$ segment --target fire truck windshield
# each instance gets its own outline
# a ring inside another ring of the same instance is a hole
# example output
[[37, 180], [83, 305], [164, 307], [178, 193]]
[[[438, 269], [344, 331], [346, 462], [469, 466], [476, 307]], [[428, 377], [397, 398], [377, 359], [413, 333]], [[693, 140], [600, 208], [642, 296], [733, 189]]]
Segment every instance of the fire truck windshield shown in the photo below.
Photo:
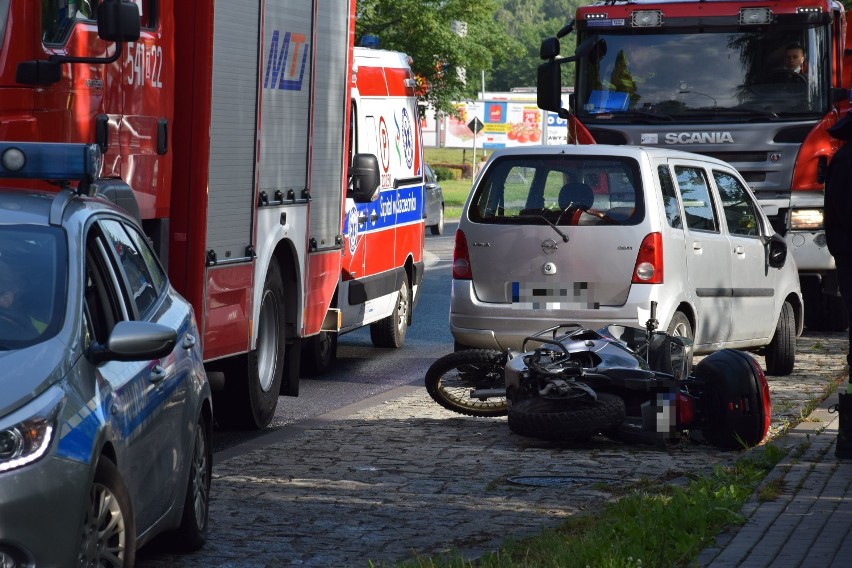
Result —
[[828, 40], [823, 28], [810, 28], [774, 26], [750, 31], [724, 31], [624, 35], [603, 31], [590, 55], [579, 62], [575, 113], [583, 120], [616, 123], [624, 121], [730, 121], [733, 115], [739, 120], [774, 120], [824, 114], [830, 105], [830, 57]]
[[0, 0], [0, 45], [2, 45], [4, 39], [6, 23], [8, 18], [8, 12], [10, 0]]

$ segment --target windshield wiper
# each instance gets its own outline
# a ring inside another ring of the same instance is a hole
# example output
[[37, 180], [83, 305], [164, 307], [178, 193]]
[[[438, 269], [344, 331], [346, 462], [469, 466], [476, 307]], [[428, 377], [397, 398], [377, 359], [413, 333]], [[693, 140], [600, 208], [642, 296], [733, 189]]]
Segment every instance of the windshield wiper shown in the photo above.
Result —
[[517, 218], [533, 218], [540, 219], [544, 221], [562, 238], [565, 243], [569, 242], [568, 236], [564, 233], [553, 223], [542, 214], [526, 214], [522, 213], [517, 216]]
[[652, 119], [656, 122], [673, 121], [674, 119], [668, 114], [660, 112], [638, 109], [628, 109], [630, 110], [611, 112], [608, 111], [590, 114], [590, 118], [595, 119], [599, 117], [604, 117], [608, 119], [625, 117], [634, 118], [643, 118]]
[[747, 116], [757, 118], [767, 118], [775, 120], [780, 117], [773, 111], [769, 111], [761, 109], [743, 108], [731, 108], [701, 107], [703, 108], [685, 109], [682, 112], [692, 115], [729, 116]]

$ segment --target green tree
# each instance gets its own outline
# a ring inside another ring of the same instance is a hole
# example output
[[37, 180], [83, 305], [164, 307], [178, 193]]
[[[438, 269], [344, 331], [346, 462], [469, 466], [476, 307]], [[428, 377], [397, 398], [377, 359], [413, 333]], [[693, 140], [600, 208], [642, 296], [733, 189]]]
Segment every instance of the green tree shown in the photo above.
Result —
[[[420, 98], [442, 112], [453, 112], [452, 102], [475, 97], [480, 87], [480, 73], [491, 69], [496, 63], [524, 51], [517, 40], [507, 35], [505, 28], [493, 16], [501, 4], [500, 0], [359, 0], [356, 17], [356, 45], [360, 44], [361, 38], [366, 35], [378, 36], [380, 47], [404, 52], [413, 58], [412, 68], [421, 83]], [[464, 22], [467, 33], [459, 33], [459, 26], [453, 22]]]

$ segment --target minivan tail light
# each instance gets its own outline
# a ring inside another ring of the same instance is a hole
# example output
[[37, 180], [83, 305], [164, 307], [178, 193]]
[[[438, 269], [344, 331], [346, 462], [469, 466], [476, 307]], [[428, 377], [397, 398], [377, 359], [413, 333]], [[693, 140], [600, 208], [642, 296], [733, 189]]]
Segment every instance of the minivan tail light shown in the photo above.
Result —
[[472, 273], [468, 246], [465, 234], [461, 230], [457, 230], [455, 238], [452, 273], [453, 279], [462, 280], [468, 280], [472, 279]]
[[646, 235], [639, 249], [636, 262], [633, 273], [632, 283], [637, 284], [659, 284], [663, 283], [663, 250], [662, 235], [659, 231]]

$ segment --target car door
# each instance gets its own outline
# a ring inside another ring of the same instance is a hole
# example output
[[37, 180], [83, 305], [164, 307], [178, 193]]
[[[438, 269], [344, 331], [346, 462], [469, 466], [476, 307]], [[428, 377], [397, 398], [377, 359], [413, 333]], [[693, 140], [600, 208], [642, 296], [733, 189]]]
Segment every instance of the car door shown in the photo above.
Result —
[[695, 332], [696, 344], [706, 346], [718, 346], [729, 338], [731, 323], [731, 254], [729, 240], [722, 230], [707, 171], [699, 164], [685, 161], [669, 160], [674, 175], [684, 211], [686, 229], [687, 279], [697, 310], [697, 323]]
[[437, 222], [440, 212], [440, 205], [439, 186], [435, 175], [430, 166], [425, 165], [424, 169], [425, 211], [426, 225], [433, 225]]
[[190, 319], [189, 309], [173, 302], [165, 275], [143, 237], [136, 229], [116, 218], [103, 218], [90, 229], [87, 239], [87, 280], [86, 303], [96, 340], [104, 343], [115, 323], [124, 320], [150, 321], [171, 327], [177, 331], [179, 340], [173, 352], [166, 358], [131, 362], [109, 361], [98, 366], [97, 373], [111, 390], [110, 417], [119, 450], [119, 464], [128, 486], [136, 515], [137, 529], [143, 531], [163, 515], [175, 499], [182, 460], [177, 458], [186, 455], [189, 437], [186, 421], [189, 370], [191, 365], [186, 345]]
[[740, 179], [732, 172], [714, 168], [712, 174], [719, 195], [732, 252], [732, 318], [730, 339], [734, 341], [771, 337], [776, 325], [775, 296], [777, 270], [768, 269], [765, 246], [763, 239], [766, 229], [762, 224], [758, 206]]

